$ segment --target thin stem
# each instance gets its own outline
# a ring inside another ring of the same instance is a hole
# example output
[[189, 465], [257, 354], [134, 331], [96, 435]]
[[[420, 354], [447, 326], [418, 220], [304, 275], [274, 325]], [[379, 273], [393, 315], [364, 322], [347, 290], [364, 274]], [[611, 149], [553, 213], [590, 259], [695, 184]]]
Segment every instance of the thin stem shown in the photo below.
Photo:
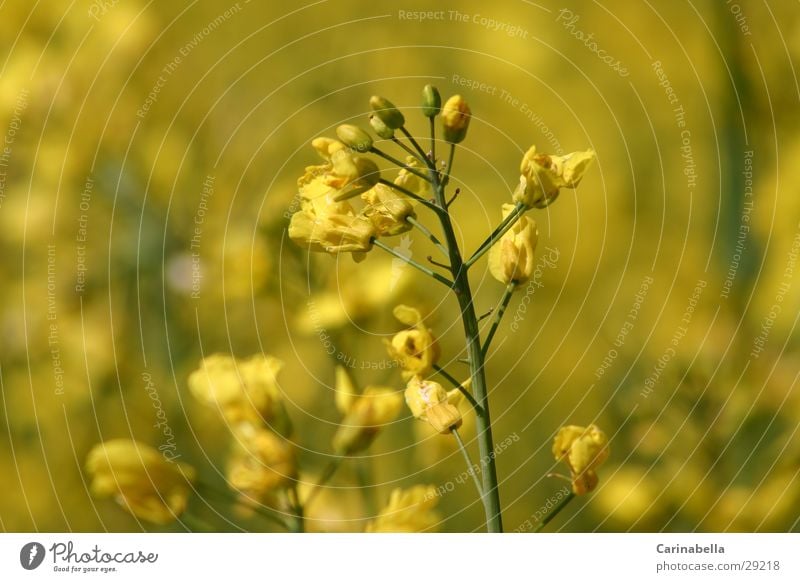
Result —
[[571, 491], [559, 502], [559, 504], [555, 506], [551, 512], [544, 517], [544, 518], [539, 524], [533, 531], [534, 533], [542, 530], [552, 519], [558, 515], [558, 513], [564, 509], [572, 499], [577, 496]]
[[407, 130], [404, 125], [403, 127], [399, 128], [414, 147], [420, 155], [422, 161], [428, 165], [425, 161], [427, 157], [424, 151], [414, 137]]
[[378, 239], [373, 239], [373, 244], [384, 250], [399, 259], [416, 268], [420, 271], [445, 285], [451, 289], [453, 286], [453, 282], [440, 274], [435, 272], [414, 260], [396, 251], [392, 248], [382, 242]]
[[446, 186], [449, 182], [450, 177], [454, 160], [455, 150], [455, 144], [450, 143], [450, 148], [448, 160], [446, 168], [446, 172], [444, 177], [441, 182], [442, 187]]
[[492, 247], [496, 241], [500, 239], [517, 221], [524, 213], [527, 209], [523, 204], [518, 203], [515, 208], [498, 226], [492, 233], [479, 247], [471, 257], [466, 261], [465, 265], [468, 268]]
[[436, 143], [435, 132], [435, 124], [434, 117], [429, 117], [430, 134], [431, 148], [431, 161], [435, 167], [436, 162], [435, 147]]
[[426, 236], [437, 248], [445, 257], [450, 257], [446, 247], [432, 234], [430, 230], [421, 223], [415, 218], [409, 216], [406, 220]]
[[474, 467], [476, 466], [472, 461], [457, 429], [453, 428], [451, 431], [457, 442], [468, 468], [468, 472], [472, 477], [478, 493], [481, 498], [483, 498], [483, 492], [481, 484], [475, 472]]
[[441, 375], [446, 379], [463, 394], [476, 412], [480, 412], [480, 406], [472, 394], [468, 390], [443, 368], [437, 364], [433, 364], [433, 368], [437, 373]]
[[403, 162], [384, 152], [373, 146], [369, 151], [382, 157], [388, 161], [405, 170], [429, 182], [430, 182], [430, 178], [418, 170], [409, 166]]
[[379, 179], [379, 183], [394, 189], [414, 200], [424, 205], [437, 213], [437, 214], [442, 212], [441, 208], [429, 200], [423, 198], [417, 194], [405, 188], [383, 178]]
[[311, 502], [319, 492], [324, 485], [331, 479], [340, 466], [345, 457], [338, 456], [333, 458], [325, 468], [318, 481], [314, 485], [306, 498], [304, 506], [309, 507]]
[[[445, 237], [445, 242], [450, 254], [451, 272], [453, 276], [453, 288], [460, 308], [472, 381], [472, 388], [475, 398], [480, 407], [476, 412], [476, 429], [480, 458], [486, 460], [486, 465], [481, 475], [482, 485], [482, 499], [486, 520], [487, 532], [502, 532], [502, 519], [493, 442], [483, 355], [481, 350], [480, 333], [468, 277], [468, 271], [461, 255], [450, 216], [446, 211], [439, 215]], [[434, 167], [429, 166], [430, 177], [434, 185], [437, 205], [445, 210], [445, 182], [439, 180], [439, 175]], [[449, 178], [449, 173], [452, 168], [455, 146], [451, 143], [450, 158], [445, 179]]]
[[488, 334], [482, 347], [482, 353], [485, 358], [491, 343], [497, 330], [512, 296], [517, 284], [516, 281], [511, 281], [507, 286], [498, 308], [495, 313], [495, 316]]
[[425, 163], [424, 159], [420, 158], [419, 154], [410, 148], [393, 136], [390, 141], [392, 141], [416, 159], [424, 164]]

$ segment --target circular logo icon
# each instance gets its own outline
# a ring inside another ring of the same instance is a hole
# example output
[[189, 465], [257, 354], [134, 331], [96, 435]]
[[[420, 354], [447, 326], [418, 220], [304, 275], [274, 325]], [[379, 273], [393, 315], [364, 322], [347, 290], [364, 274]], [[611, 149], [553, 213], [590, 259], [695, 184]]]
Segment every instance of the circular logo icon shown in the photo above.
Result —
[[45, 549], [43, 545], [37, 542], [29, 542], [23, 546], [20, 552], [20, 562], [23, 568], [27, 570], [33, 570], [40, 566], [45, 557]]

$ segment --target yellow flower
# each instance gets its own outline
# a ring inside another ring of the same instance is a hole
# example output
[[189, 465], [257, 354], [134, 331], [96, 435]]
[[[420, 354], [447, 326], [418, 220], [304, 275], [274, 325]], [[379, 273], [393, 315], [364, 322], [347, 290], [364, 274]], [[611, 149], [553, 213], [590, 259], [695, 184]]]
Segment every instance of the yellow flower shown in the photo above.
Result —
[[461, 142], [466, 136], [471, 116], [470, 108], [461, 95], [454, 95], [447, 100], [441, 111], [443, 127], [443, 136], [446, 141], [453, 144]]
[[156, 449], [129, 439], [115, 439], [93, 446], [86, 459], [86, 470], [90, 477], [92, 494], [98, 497], [113, 497], [124, 508], [137, 517], [161, 525], [170, 523], [185, 510], [191, 482], [195, 475], [194, 469], [187, 464], [167, 461]]
[[255, 498], [261, 498], [270, 491], [289, 486], [297, 479], [297, 472], [294, 446], [286, 439], [268, 430], [251, 425], [240, 425], [235, 434], [236, 442], [227, 466], [227, 477], [231, 487]]
[[338, 455], [351, 455], [369, 447], [382, 426], [394, 420], [402, 407], [402, 398], [398, 391], [385, 387], [367, 387], [360, 396], [350, 376], [342, 366], [336, 368], [336, 406], [344, 416], [340, 426], [333, 438], [333, 448]]
[[438, 501], [435, 487], [431, 485], [425, 486], [419, 485], [408, 489], [395, 489], [391, 494], [387, 506], [381, 510], [377, 517], [366, 526], [366, 533], [412, 533], [434, 531], [441, 521], [441, 517], [434, 509]]
[[441, 434], [446, 434], [461, 425], [462, 419], [458, 406], [462, 396], [458, 389], [454, 389], [448, 392], [437, 382], [426, 380], [414, 375], [408, 383], [405, 393], [405, 400], [414, 417], [420, 420], [429, 422], [434, 429]]
[[304, 175], [298, 180], [301, 196], [305, 199], [315, 198], [319, 191], [312, 194], [302, 192], [304, 187], [315, 179], [319, 179], [320, 184], [334, 190], [332, 198], [338, 201], [358, 195], [378, 183], [380, 176], [380, 170], [373, 160], [367, 157], [358, 155], [342, 142], [329, 138], [321, 137], [313, 140], [311, 145], [327, 163], [322, 165], [307, 167]]
[[393, 236], [407, 231], [413, 227], [406, 218], [416, 218], [416, 214], [412, 205], [407, 198], [397, 194], [393, 189], [383, 184], [379, 184], [361, 195], [361, 197], [367, 204], [362, 214], [368, 218], [374, 226], [378, 236]]
[[284, 407], [282, 395], [276, 378], [284, 363], [272, 356], [256, 355], [244, 360], [238, 360], [229, 355], [213, 354], [202, 361], [199, 369], [190, 374], [188, 381], [189, 389], [196, 398], [208, 405], [218, 408], [229, 423], [235, 426], [241, 423], [257, 424], [266, 422], [275, 429], [286, 434], [290, 433], [290, 423]]
[[522, 203], [529, 207], [545, 208], [557, 198], [560, 188], [568, 188], [573, 189], [577, 187], [587, 169], [596, 157], [595, 152], [591, 150], [575, 152], [562, 156], [549, 155], [537, 153], [535, 145], [531, 147], [524, 156], [520, 166], [521, 177], [520, 182], [513, 195], [514, 202]]
[[[434, 195], [433, 188], [430, 182], [405, 169], [401, 169], [393, 183], [425, 199], [431, 199]], [[414, 157], [408, 156], [405, 161], [407, 166], [423, 172], [428, 172]]]
[[[489, 252], [489, 266], [491, 274], [499, 281], [507, 285], [511, 282], [520, 283], [526, 282], [532, 274], [534, 269], [534, 253], [538, 240], [538, 231], [534, 220], [522, 215], [517, 221], [492, 247]], [[511, 204], [503, 204], [502, 212], [504, 220], [516, 207]]]
[[608, 441], [606, 436], [595, 424], [584, 427], [570, 425], [561, 428], [554, 439], [553, 453], [557, 461], [564, 460], [570, 469], [573, 492], [578, 495], [582, 495], [594, 489], [599, 481], [595, 470], [606, 461], [609, 455]]
[[290, 238], [298, 245], [305, 246], [311, 251], [335, 254], [343, 252], [366, 252], [372, 249], [373, 240], [377, 233], [374, 224], [366, 217], [347, 214], [332, 215], [325, 218], [321, 218], [306, 210], [301, 210], [292, 216], [288, 233]]
[[[288, 231], [289, 236], [297, 245], [308, 247], [311, 251], [332, 253], [347, 252], [360, 253], [372, 249], [372, 240], [376, 235], [375, 226], [368, 218], [358, 215], [350, 203], [341, 199], [347, 179], [332, 173], [332, 165], [325, 165], [308, 167], [305, 174], [298, 180], [298, 187], [301, 198], [301, 209], [292, 216]], [[313, 142], [320, 151], [333, 151], [331, 159], [339, 159], [339, 163], [347, 166], [350, 162], [344, 163], [350, 155], [346, 150], [338, 149], [337, 143], [344, 149], [344, 145], [333, 140], [320, 141], [321, 138]], [[371, 186], [346, 192], [348, 197], [353, 193], [359, 193], [369, 189]]]
[[425, 376], [431, 372], [440, 355], [440, 350], [436, 339], [429, 328], [424, 325], [421, 315], [417, 309], [403, 305], [398, 305], [394, 310], [394, 314], [397, 319], [412, 328], [395, 334], [391, 341], [387, 343], [387, 349], [390, 356], [398, 361], [403, 370], [403, 377], [407, 380], [416, 375]]

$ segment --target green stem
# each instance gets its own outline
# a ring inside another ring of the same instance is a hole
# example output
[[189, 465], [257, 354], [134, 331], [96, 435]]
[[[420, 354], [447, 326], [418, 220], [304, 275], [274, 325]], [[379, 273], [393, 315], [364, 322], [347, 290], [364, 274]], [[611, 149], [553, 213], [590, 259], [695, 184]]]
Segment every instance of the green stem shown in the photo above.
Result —
[[424, 164], [424, 159], [421, 159], [417, 152], [416, 152], [397, 139], [396, 137], [392, 137], [391, 140], [392, 141], [399, 146], [410, 155], [416, 159]]
[[414, 260], [399, 253], [392, 248], [382, 242], [378, 239], [373, 239], [372, 243], [397, 258], [402, 260], [425, 274], [442, 283], [448, 287], [453, 289], [453, 282], [449, 280], [445, 277], [435, 272]]
[[454, 160], [455, 150], [455, 144], [450, 143], [450, 148], [448, 160], [446, 168], [446, 172], [441, 184], [442, 187], [446, 186], [449, 182], [449, 181]]
[[476, 487], [479, 497], [483, 498], [483, 492], [481, 484], [474, 470], [475, 464], [473, 463], [457, 429], [453, 428], [451, 431], [456, 440], [467, 465], [468, 472], [472, 477]]
[[433, 369], [445, 378], [464, 395], [476, 412], [476, 413], [480, 413], [480, 406], [473, 396], [468, 390], [443, 368], [437, 364], [433, 364]]
[[378, 149], [373, 146], [369, 151], [383, 158], [401, 168], [429, 182], [430, 182], [430, 178], [418, 170], [409, 166], [403, 162], [384, 152]]
[[496, 313], [490, 329], [482, 347], [482, 353], [485, 358], [491, 343], [502, 319], [512, 296], [517, 284], [515, 281], [511, 281], [507, 286]]
[[[450, 256], [451, 271], [453, 276], [453, 288], [459, 304], [466, 341], [467, 355], [469, 360], [474, 396], [480, 407], [476, 414], [476, 429], [481, 461], [487, 463], [482, 473], [482, 499], [485, 513], [487, 530], [491, 533], [502, 532], [502, 520], [495, 460], [493, 452], [494, 446], [493, 441], [483, 354], [481, 348], [479, 327], [474, 305], [466, 266], [463, 261], [449, 213], [445, 212], [439, 215]], [[428, 165], [435, 192], [437, 204], [445, 210], [444, 182], [439, 182], [439, 176], [434, 167]], [[451, 144], [450, 160], [447, 170], [449, 177], [455, 146]]]
[[555, 508], [547, 515], [544, 518], [540, 523], [532, 532], [538, 532], [546, 526], [552, 519], [558, 515], [558, 513], [564, 509], [572, 499], [576, 497], [574, 493], [571, 490], [568, 495], [563, 498]]
[[466, 261], [465, 265], [468, 268], [492, 247], [494, 243], [510, 229], [524, 213], [528, 209], [525, 205], [518, 203], [515, 208], [498, 226], [492, 233], [479, 247], [471, 257]]
[[438, 214], [442, 212], [438, 206], [432, 202], [423, 198], [415, 193], [401, 186], [395, 184], [381, 177], [378, 182], [384, 185], [396, 190], [401, 193], [433, 210]]
[[430, 132], [431, 150], [431, 160], [434, 166], [436, 165], [435, 144], [436, 146], [435, 131], [435, 124], [434, 117], [429, 117]]
[[400, 129], [417, 151], [421, 157], [419, 158], [423, 163], [427, 163], [424, 161], [427, 160], [427, 155], [413, 136], [409, 133], [407, 129], [403, 125]]
[[437, 238], [430, 230], [417, 220], [411, 216], [407, 217], [407, 221], [425, 235], [437, 248], [445, 257], [449, 257], [449, 254], [446, 248]]

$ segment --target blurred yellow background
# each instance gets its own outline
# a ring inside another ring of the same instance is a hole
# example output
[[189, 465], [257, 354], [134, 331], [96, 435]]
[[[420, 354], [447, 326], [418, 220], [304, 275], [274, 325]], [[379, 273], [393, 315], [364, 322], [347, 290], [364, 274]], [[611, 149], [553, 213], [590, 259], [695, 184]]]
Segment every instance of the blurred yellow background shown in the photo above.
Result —
[[[308, 142], [347, 121], [366, 125], [369, 95], [385, 95], [405, 111], [411, 132], [426, 136], [427, 122], [417, 110], [422, 85], [433, 82], [445, 97], [461, 92], [475, 116], [455, 159], [453, 181], [462, 191], [452, 209], [464, 249], [474, 249], [494, 227], [517, 181], [520, 158], [530, 145], [554, 154], [594, 147], [598, 161], [575, 192], [565, 191], [546, 211], [538, 211], [540, 276], [513, 298], [487, 364], [496, 441], [512, 440], [497, 459], [506, 530], [522, 528], [562, 486], [550, 450], [554, 432], [562, 425], [597, 423], [611, 438], [611, 452], [596, 491], [573, 502], [548, 528], [552, 531], [800, 531], [800, 438], [798, 428], [800, 198], [797, 194], [800, 13], [792, 2], [532, 2], [461, 3], [320, 1], [288, 9], [269, 2], [46, 1], [4, 3], [0, 9], [0, 221], [0, 378], [2, 395], [0, 527], [5, 531], [136, 531], [155, 528], [88, 494], [83, 462], [96, 442], [122, 436], [161, 446], [166, 418], [179, 456], [223, 489], [228, 428], [187, 392], [187, 377], [209, 353], [270, 354], [286, 362], [280, 378], [300, 451], [301, 478], [312, 478], [324, 468], [340, 415], [334, 406], [333, 385], [336, 360], [350, 366], [358, 384], [404, 385], [382, 342], [399, 328], [390, 311], [399, 302], [420, 306], [440, 339], [447, 369], [463, 374], [463, 337], [453, 296], [376, 249], [358, 266], [347, 256], [310, 255], [287, 240], [288, 213], [303, 167], [319, 162]], [[432, 434], [405, 410], [361, 458], [345, 463], [320, 500], [318, 530], [361, 530], [397, 487], [453, 484], [464, 463], [450, 439]], [[441, 531], [481, 530], [482, 511], [469, 481], [440, 495]], [[228, 505], [195, 495], [189, 510], [219, 530], [271, 529]], [[503, 287], [489, 276], [484, 259], [471, 274], [479, 313], [498, 302]], [[430, 246], [415, 235], [398, 243], [423, 261]], [[463, 432], [474, 452], [474, 425], [467, 419]]]

